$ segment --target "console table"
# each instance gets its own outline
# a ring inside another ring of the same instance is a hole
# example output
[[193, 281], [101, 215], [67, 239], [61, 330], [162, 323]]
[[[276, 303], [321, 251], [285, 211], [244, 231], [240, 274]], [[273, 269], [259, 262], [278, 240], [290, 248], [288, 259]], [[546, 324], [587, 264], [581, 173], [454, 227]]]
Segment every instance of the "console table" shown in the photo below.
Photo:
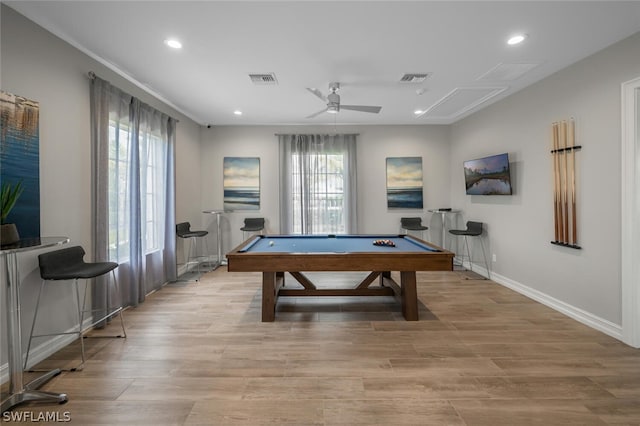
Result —
[[0, 254], [5, 262], [6, 274], [7, 296], [5, 302], [5, 309], [7, 317], [9, 385], [9, 396], [1, 402], [0, 414], [21, 403], [33, 401], [64, 403], [68, 401], [67, 394], [41, 391], [35, 390], [60, 373], [61, 369], [55, 369], [26, 384], [23, 381], [23, 371], [22, 364], [23, 360], [21, 330], [20, 304], [20, 288], [21, 282], [19, 274], [18, 255], [20, 253], [51, 247], [69, 242], [69, 237], [44, 237], [40, 238], [24, 239], [16, 243], [0, 247]]
[[433, 214], [439, 214], [441, 218], [442, 228], [442, 232], [441, 247], [446, 249], [446, 216], [449, 214], [456, 214], [460, 213], [460, 210], [456, 210], [452, 209], [448, 210], [436, 209], [427, 210]]
[[216, 228], [217, 236], [216, 234], [217, 244], [217, 259], [216, 263], [212, 266], [212, 270], [216, 269], [220, 266], [224, 264], [222, 257], [222, 248], [221, 225], [221, 215], [226, 212], [223, 210], [206, 210], [202, 213], [215, 215], [216, 221]]

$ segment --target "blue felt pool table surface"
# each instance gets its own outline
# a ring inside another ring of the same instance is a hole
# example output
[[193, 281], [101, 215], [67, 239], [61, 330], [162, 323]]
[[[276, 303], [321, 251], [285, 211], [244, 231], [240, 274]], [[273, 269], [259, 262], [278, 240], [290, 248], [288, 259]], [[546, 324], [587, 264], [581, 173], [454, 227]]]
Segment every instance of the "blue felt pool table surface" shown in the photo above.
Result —
[[[277, 236], [260, 236], [239, 251], [241, 252], [264, 253], [354, 253], [381, 253], [404, 252], [440, 252], [437, 248], [425, 244], [419, 240], [403, 235], [283, 235]], [[374, 240], [391, 240], [396, 247], [374, 245]]]

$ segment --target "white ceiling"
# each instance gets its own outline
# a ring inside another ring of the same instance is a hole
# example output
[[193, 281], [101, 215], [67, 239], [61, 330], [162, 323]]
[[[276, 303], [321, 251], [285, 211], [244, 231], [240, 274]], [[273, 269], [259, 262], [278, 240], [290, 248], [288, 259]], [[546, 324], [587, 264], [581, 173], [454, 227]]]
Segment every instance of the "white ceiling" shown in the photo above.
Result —
[[[12, 8], [102, 62], [203, 125], [324, 124], [449, 124], [458, 120], [640, 30], [640, 2], [606, 1], [441, 1], [224, 1], [4, 1]], [[305, 88], [316, 88], [327, 95], [329, 82], [341, 82], [341, 104], [383, 106], [379, 114], [341, 110], [339, 114], [321, 114], [312, 119], [304, 118], [324, 108], [324, 103]], [[255, 85], [249, 77], [249, 73], [275, 73], [277, 85]], [[425, 82], [417, 84], [399, 83], [403, 73], [430, 73]], [[516, 32], [528, 33], [528, 39], [520, 46], [507, 46], [506, 39]], [[168, 37], [178, 38], [185, 46], [179, 51], [170, 50], [163, 42]], [[416, 109], [429, 111], [419, 116], [414, 115]], [[242, 116], [232, 114], [236, 108], [244, 112]]]

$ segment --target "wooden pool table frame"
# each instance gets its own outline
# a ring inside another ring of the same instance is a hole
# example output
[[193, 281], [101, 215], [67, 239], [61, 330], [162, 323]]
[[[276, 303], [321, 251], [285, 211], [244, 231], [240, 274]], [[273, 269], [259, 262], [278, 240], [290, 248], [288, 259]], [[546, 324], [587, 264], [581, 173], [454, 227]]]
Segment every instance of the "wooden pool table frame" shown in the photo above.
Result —
[[[408, 321], [415, 321], [419, 320], [416, 284], [416, 271], [452, 271], [454, 253], [445, 250], [412, 236], [402, 235], [400, 237], [409, 238], [440, 251], [356, 252], [329, 253], [283, 252], [260, 252], [242, 251], [244, 247], [252, 243], [257, 238], [277, 238], [278, 236], [257, 235], [250, 238], [227, 254], [228, 272], [262, 272], [262, 322], [271, 322], [275, 320], [275, 309], [278, 297], [283, 296], [301, 297], [306, 296], [384, 296], [393, 295], [400, 299], [404, 318]], [[318, 288], [301, 271], [373, 271], [361, 282], [353, 288], [342, 289]], [[284, 272], [289, 272], [304, 288], [284, 288]], [[391, 271], [400, 271], [400, 286], [391, 277]], [[378, 278], [379, 286], [370, 287]], [[372, 235], [372, 239], [384, 238], [384, 236]]]

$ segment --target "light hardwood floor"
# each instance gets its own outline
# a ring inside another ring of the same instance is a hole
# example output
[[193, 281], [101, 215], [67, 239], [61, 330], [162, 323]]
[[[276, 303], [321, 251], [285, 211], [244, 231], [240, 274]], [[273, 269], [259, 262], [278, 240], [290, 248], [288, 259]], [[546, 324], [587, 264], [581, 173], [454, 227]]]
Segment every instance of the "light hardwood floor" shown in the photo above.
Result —
[[[378, 424], [389, 425], [640, 425], [640, 352], [491, 281], [468, 279], [469, 275], [456, 272], [418, 273], [418, 293], [420, 301], [420, 322], [403, 321], [399, 305], [392, 298], [305, 298], [280, 300], [275, 323], [260, 322], [260, 273], [229, 273], [221, 267], [197, 283], [171, 284], [149, 296], [143, 304], [125, 312], [128, 339], [86, 339], [90, 356], [83, 371], [62, 373], [42, 389], [69, 393], [69, 402], [64, 405], [22, 405], [14, 412], [67, 412], [72, 424], [155, 425], [293, 424], [298, 425]], [[43, 362], [43, 366], [62, 365], [78, 349], [73, 344]], [[353, 276], [337, 274], [315, 274], [320, 280], [345, 281]]]

